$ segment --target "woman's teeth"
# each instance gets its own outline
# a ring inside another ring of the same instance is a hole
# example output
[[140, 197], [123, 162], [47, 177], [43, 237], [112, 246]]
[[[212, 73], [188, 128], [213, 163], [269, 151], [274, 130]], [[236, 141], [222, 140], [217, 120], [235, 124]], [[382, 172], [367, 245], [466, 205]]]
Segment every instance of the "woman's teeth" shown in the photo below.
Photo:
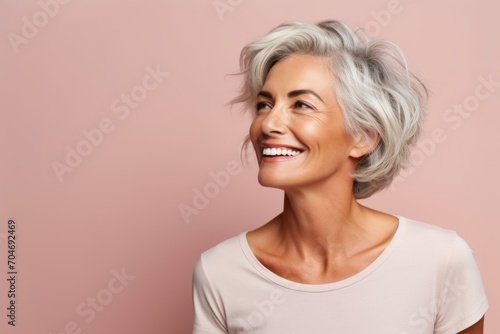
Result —
[[262, 152], [264, 156], [294, 156], [300, 154], [300, 151], [290, 149], [286, 148], [263, 148]]

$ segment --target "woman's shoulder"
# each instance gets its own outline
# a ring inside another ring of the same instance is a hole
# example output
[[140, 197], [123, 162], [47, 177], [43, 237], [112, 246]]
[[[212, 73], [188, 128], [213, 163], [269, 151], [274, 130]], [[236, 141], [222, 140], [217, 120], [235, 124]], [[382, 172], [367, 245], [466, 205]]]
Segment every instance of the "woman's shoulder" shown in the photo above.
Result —
[[241, 245], [241, 239], [244, 238], [247, 232], [245, 231], [221, 241], [214, 246], [206, 250], [201, 255], [206, 258], [213, 257], [225, 256], [234, 251], [241, 248], [240, 243]]
[[454, 230], [448, 229], [435, 225], [402, 217], [399, 217], [404, 229], [402, 234], [400, 243], [401, 247], [405, 252], [414, 254], [421, 258], [425, 258], [427, 263], [435, 261], [448, 264], [465, 259], [470, 259], [473, 252], [465, 240]]
[[220, 271], [225, 271], [229, 268], [237, 263], [241, 263], [244, 256], [243, 253], [241, 243], [247, 232], [242, 232], [238, 234], [222, 241], [202, 253], [198, 260], [197, 266], [201, 266], [206, 270], [215, 272]]
[[423, 241], [427, 242], [432, 241], [438, 241], [446, 243], [453, 243], [457, 236], [456, 231], [448, 229], [429, 223], [411, 219], [404, 217], [399, 217], [400, 224], [404, 225], [403, 226], [404, 232], [405, 237], [417, 241]]

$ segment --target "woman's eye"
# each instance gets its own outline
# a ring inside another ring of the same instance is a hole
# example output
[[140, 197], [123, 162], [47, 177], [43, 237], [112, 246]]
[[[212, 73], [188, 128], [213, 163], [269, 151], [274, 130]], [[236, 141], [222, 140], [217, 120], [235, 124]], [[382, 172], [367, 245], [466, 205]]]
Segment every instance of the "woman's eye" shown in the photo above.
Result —
[[266, 102], [257, 102], [256, 105], [256, 110], [259, 111], [265, 108], [270, 108], [269, 104]]
[[310, 105], [300, 101], [298, 101], [295, 103], [295, 107], [301, 109], [312, 109], [312, 107]]

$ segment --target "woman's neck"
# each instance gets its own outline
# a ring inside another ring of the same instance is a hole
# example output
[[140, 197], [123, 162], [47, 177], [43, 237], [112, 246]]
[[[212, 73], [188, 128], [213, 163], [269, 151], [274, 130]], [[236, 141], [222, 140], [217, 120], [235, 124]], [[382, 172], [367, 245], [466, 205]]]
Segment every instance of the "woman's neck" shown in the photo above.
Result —
[[[294, 252], [299, 258], [307, 258], [312, 256], [322, 262], [330, 262], [330, 257], [340, 257], [347, 258], [365, 250], [367, 246], [379, 244], [381, 240], [387, 240], [387, 236], [392, 236], [397, 226], [397, 218], [365, 207], [358, 203], [349, 189], [342, 191], [315, 191], [285, 192], [283, 212], [277, 220], [279, 231], [280, 245], [289, 252]], [[393, 224], [387, 224], [390, 219]]]

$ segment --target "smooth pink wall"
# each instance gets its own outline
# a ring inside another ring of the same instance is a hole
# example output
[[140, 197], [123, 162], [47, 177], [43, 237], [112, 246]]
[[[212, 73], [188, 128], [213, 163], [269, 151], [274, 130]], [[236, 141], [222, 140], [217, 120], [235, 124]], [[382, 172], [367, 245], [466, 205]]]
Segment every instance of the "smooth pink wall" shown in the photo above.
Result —
[[[260, 187], [255, 180], [256, 168], [241, 166], [238, 152], [250, 120], [224, 105], [235, 94], [240, 79], [225, 75], [237, 72], [240, 47], [286, 20], [315, 21], [337, 17], [372, 34], [390, 39], [402, 47], [411, 63], [432, 90], [426, 133], [420, 147], [414, 154], [414, 167], [397, 180], [394, 187], [366, 201], [370, 206], [459, 231], [473, 248], [483, 276], [491, 308], [486, 317], [486, 333], [500, 333], [500, 291], [498, 201], [500, 73], [498, 3], [491, 1], [376, 0], [353, 1], [325, 0], [293, 1], [242, 0], [114, 1], [1, 1], [0, 88], [0, 278], [7, 277], [7, 221], [13, 217], [16, 225], [16, 327], [7, 325], [8, 288], [5, 278], [0, 279], [0, 332], [5, 333], [149, 333], [189, 333], [191, 329], [191, 270], [200, 253], [228, 237], [263, 224], [281, 209], [281, 192]], [[196, 192], [207, 193], [211, 198], [204, 200]]]

